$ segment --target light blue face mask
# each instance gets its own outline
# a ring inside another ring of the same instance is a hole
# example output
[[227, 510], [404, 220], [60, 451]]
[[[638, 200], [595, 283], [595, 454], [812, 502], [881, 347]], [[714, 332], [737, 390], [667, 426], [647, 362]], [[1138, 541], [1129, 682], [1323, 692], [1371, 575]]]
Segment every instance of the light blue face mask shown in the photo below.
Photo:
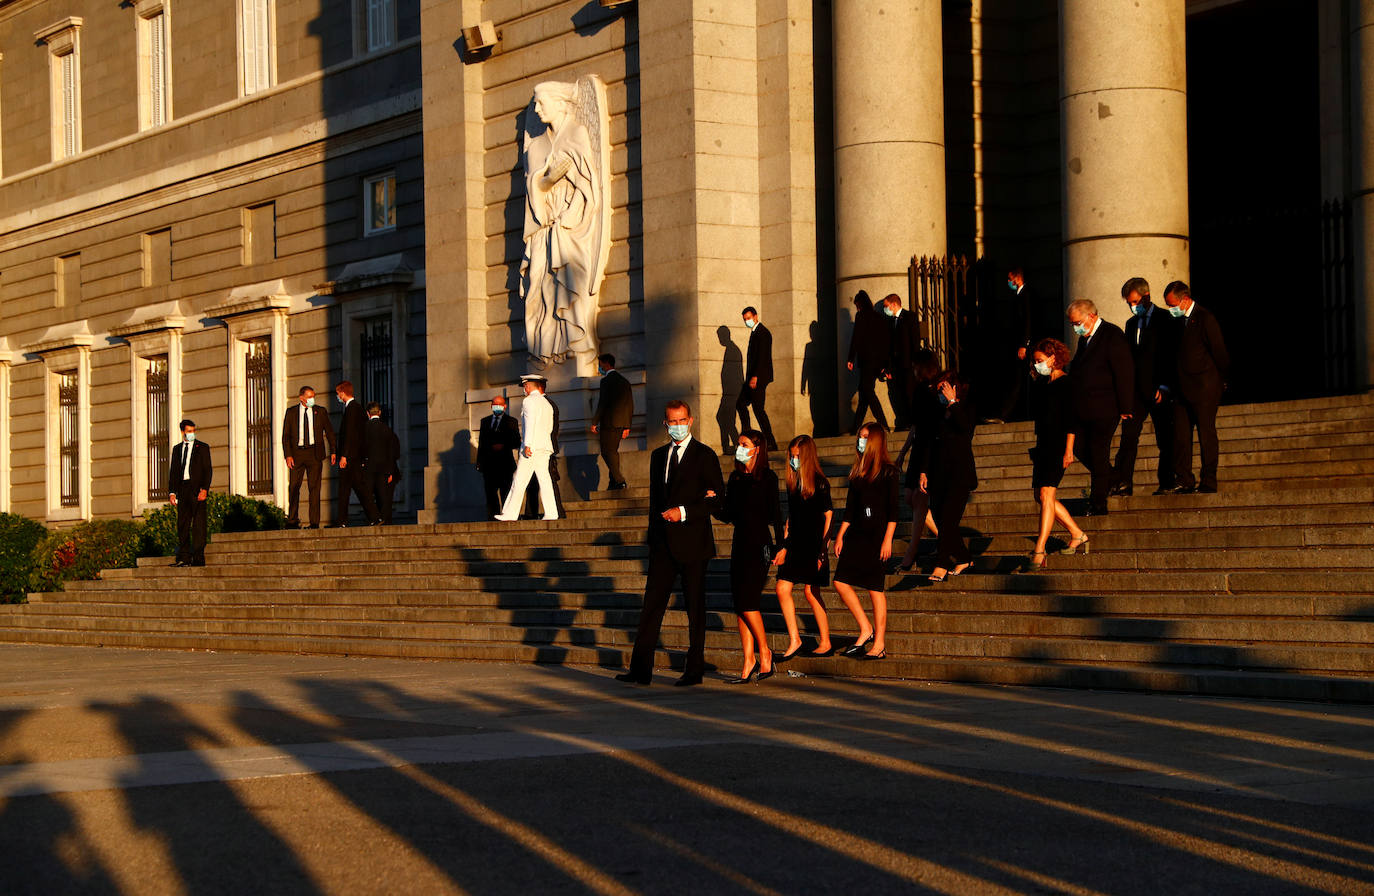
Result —
[[883, 307], [883, 311], [885, 315], [891, 317], [895, 317], [896, 313], [892, 309], [890, 305], [884, 304]]
[[1149, 307], [1149, 303], [1143, 299], [1132, 308], [1133, 313], [1137, 316], [1143, 316], [1147, 314]]
[[1016, 291], [1017, 287], [1014, 281], [1007, 279], [1007, 285], [1012, 291]]
[[688, 438], [690, 434], [690, 426], [686, 424], [671, 424], [667, 426], [667, 430], [670, 437], [674, 442], [681, 442]]
[[1045, 361], [1036, 361], [1034, 366], [1035, 371], [1042, 376], [1047, 377], [1051, 375], [1052, 370], [1049, 364]]
[[859, 454], [863, 454], [866, 450], [868, 439], [865, 437], [860, 436], [857, 441], [857, 450]]
[[1168, 310], [1171, 315], [1176, 318], [1180, 318], [1185, 316], [1185, 310], [1180, 306], [1169, 306]]
[[504, 406], [492, 405], [491, 410], [494, 415], [499, 415], [503, 414], [506, 410]]
[[789, 465], [793, 471], [799, 471], [800, 467], [800, 461], [799, 457], [794, 456], [789, 458]]
[[1074, 324], [1072, 327], [1074, 333], [1081, 337], [1086, 336], [1088, 332], [1088, 327], [1082, 324]]
[[937, 397], [939, 401], [942, 405], [948, 405], [950, 400], [943, 391], [937, 392]]
[[737, 447], [735, 454], [735, 460], [742, 464], [747, 464], [752, 456], [753, 452], [749, 449], [742, 445]]
[[753, 330], [757, 325], [758, 321], [755, 317], [755, 319], [750, 319], [745, 321], [745, 324], [748, 329]]
[[305, 406], [308, 408], [313, 408], [315, 405], [315, 398], [316, 397], [312, 396], [305, 399]]
[[197, 435], [193, 432], [187, 432], [183, 434], [187, 443], [194, 444]]

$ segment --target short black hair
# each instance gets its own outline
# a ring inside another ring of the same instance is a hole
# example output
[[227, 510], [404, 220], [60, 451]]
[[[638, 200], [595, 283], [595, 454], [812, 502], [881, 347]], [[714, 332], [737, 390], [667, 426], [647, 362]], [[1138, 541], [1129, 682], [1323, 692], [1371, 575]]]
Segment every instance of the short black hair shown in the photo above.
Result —
[[609, 369], [613, 369], [615, 366], [615, 356], [609, 353], [604, 353], [598, 356], [598, 360], [604, 364]]
[[1177, 280], [1169, 283], [1165, 288], [1165, 293], [1166, 298], [1172, 294], [1178, 296], [1180, 299], [1185, 298], [1192, 298], [1188, 284], [1183, 281]]
[[312, 386], [306, 385], [307, 386], [302, 386], [298, 392], [298, 397], [303, 396], [307, 392], [313, 393], [317, 390], [314, 390]]
[[1127, 298], [1131, 292], [1136, 292], [1143, 299], [1150, 297], [1150, 288], [1146, 279], [1141, 277], [1134, 277], [1127, 280], [1122, 287], [1121, 294], [1123, 299]]
[[180, 431], [184, 432], [188, 427], [195, 428], [196, 426], [195, 421], [188, 419], [183, 419], [179, 424]]
[[367, 404], [366, 408], [366, 412], [370, 415], [374, 413], [380, 414], [382, 410], [382, 405], [378, 402], [374, 401]]
[[757, 309], [753, 306], [746, 306], [741, 313], [742, 316], [748, 314], [754, 314], [757, 318], [758, 314]]

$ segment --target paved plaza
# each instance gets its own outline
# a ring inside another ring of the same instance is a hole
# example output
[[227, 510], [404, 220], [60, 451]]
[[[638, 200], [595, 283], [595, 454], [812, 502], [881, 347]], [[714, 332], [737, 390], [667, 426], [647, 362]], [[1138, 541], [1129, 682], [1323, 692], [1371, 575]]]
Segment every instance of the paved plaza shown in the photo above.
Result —
[[34, 647], [0, 648], [0, 892], [6, 893], [1000, 893], [1374, 893], [1374, 708], [1367, 707], [776, 676], [755, 686], [673, 689], [667, 676], [647, 690], [618, 684], [606, 669]]

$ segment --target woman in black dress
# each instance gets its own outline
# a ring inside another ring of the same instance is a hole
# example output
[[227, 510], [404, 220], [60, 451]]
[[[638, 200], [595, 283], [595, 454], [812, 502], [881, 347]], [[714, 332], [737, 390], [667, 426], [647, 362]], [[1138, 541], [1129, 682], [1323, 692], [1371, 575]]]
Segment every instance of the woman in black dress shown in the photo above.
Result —
[[759, 431], [747, 430], [739, 438], [735, 468], [727, 482], [726, 495], [715, 515], [720, 520], [734, 525], [730, 568], [731, 588], [743, 653], [743, 669], [739, 678], [727, 680], [735, 684], [764, 679], [773, 674], [774, 666], [761, 615], [761, 598], [770, 567], [772, 551], [782, 527], [777, 475], [769, 469], [765, 437]]
[[[848, 498], [844, 516], [835, 544], [837, 563], [834, 578], [835, 589], [859, 625], [860, 632], [855, 644], [843, 651], [846, 656], [872, 660], [884, 659], [887, 609], [885, 595], [886, 565], [892, 554], [892, 543], [897, 523], [900, 479], [897, 469], [888, 459], [885, 428], [875, 423], [870, 423], [860, 428], [856, 459], [850, 474]], [[871, 625], [855, 592], [861, 588], [868, 591], [873, 605], [874, 619]]]
[[906, 442], [898, 455], [897, 466], [902, 469], [904, 456], [908, 458], [904, 480], [905, 501], [912, 509], [912, 535], [899, 567], [904, 572], [910, 572], [917, 560], [920, 540], [925, 530], [938, 537], [938, 527], [929, 508], [928, 494], [919, 488], [919, 476], [943, 413], [943, 408], [930, 387], [940, 373], [937, 356], [929, 348], [916, 352], [913, 362], [913, 370], [917, 386], [912, 398], [912, 423]]
[[919, 478], [919, 487], [929, 495], [931, 509], [939, 531], [936, 565], [929, 579], [932, 583], [944, 582], [948, 575], [959, 575], [972, 565], [972, 557], [960, 531], [960, 524], [970, 496], [978, 484], [972, 442], [976, 420], [972, 403], [967, 400], [968, 387], [953, 371], [945, 371], [935, 380], [934, 389], [943, 410], [935, 436]]
[[1036, 443], [1032, 451], [1033, 459], [1032, 489], [1039, 506], [1039, 532], [1026, 567], [1030, 569], [1043, 569], [1046, 564], [1046, 544], [1056, 519], [1068, 529], [1072, 540], [1064, 553], [1073, 554], [1081, 545], [1087, 553], [1088, 537], [1076, 523], [1067, 509], [1056, 496], [1066, 468], [1073, 462], [1075, 437], [1071, 388], [1064, 368], [1068, 366], [1070, 354], [1066, 345], [1057, 339], [1042, 339], [1033, 349], [1033, 362], [1038, 381], [1033, 396], [1036, 405], [1035, 424]]
[[789, 636], [788, 650], [777, 662], [789, 661], [799, 650], [802, 645], [793, 597], [793, 586], [801, 585], [815, 617], [819, 641], [810, 656], [828, 656], [833, 654], [826, 611], [818, 596], [818, 590], [828, 584], [830, 576], [827, 547], [833, 509], [829, 485], [820, 465], [814, 441], [808, 434], [793, 439], [788, 448], [788, 466], [786, 477], [789, 510], [783, 533], [783, 546], [773, 561], [778, 566], [776, 592]]

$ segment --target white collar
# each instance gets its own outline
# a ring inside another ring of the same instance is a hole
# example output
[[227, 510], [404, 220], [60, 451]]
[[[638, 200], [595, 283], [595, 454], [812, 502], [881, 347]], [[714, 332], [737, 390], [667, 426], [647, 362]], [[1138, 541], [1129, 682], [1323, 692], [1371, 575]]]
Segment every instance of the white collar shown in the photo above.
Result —
[[1091, 329], [1090, 328], [1086, 334], [1086, 338], [1090, 340], [1094, 336], [1096, 331], [1100, 326], [1102, 322], [1102, 318], [1099, 315], [1096, 319]]
[[1024, 283], [1016, 287], [1016, 294], [1019, 295], [1022, 291], [1024, 288]]
[[684, 448], [692, 441], [692, 435], [689, 433], [687, 437], [681, 442], [673, 442], [670, 436], [669, 446], [671, 451], [673, 447]]

